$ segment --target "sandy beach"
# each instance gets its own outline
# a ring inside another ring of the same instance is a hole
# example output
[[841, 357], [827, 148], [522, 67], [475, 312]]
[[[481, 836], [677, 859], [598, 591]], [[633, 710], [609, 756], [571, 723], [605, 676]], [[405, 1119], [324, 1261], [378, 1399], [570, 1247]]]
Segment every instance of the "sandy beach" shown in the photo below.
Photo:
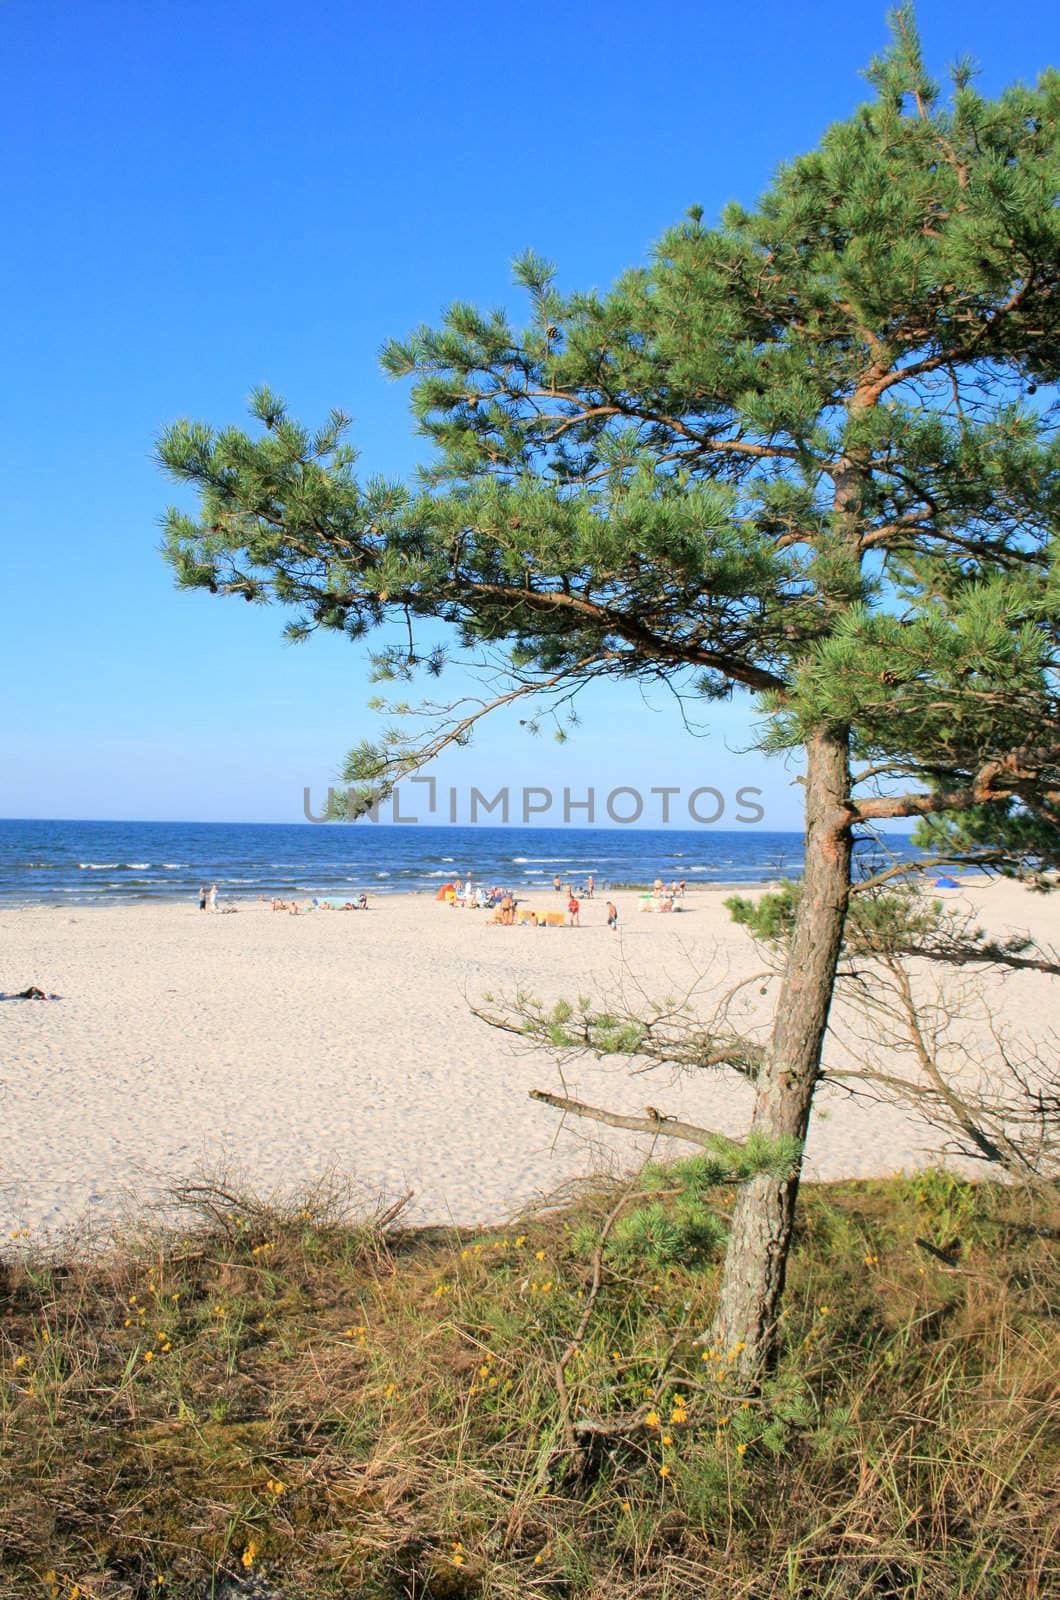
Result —
[[[39, 1240], [84, 1220], [103, 1224], [193, 1173], [239, 1170], [259, 1191], [294, 1189], [330, 1168], [349, 1177], [367, 1201], [413, 1192], [412, 1220], [468, 1224], [495, 1221], [607, 1163], [629, 1166], [639, 1145], [633, 1135], [561, 1117], [527, 1098], [530, 1088], [561, 1089], [556, 1065], [471, 1014], [482, 995], [523, 989], [547, 999], [640, 990], [652, 999], [684, 994], [705, 973], [695, 1004], [705, 1014], [710, 995], [760, 970], [761, 956], [725, 910], [721, 891], [690, 894], [677, 915], [640, 914], [636, 894], [619, 893], [620, 932], [607, 930], [603, 898], [583, 902], [582, 928], [491, 927], [487, 913], [449, 909], [423, 896], [376, 897], [367, 912], [273, 913], [267, 904], [243, 903], [231, 914], [201, 914], [193, 903], [0, 911], [0, 988], [10, 993], [34, 983], [63, 997], [56, 1003], [11, 1002], [0, 1005], [0, 1102], [5, 1130], [0, 1192], [2, 1234]], [[807, 1152], [807, 1175], [815, 1180], [889, 1174], [938, 1161], [939, 1135], [895, 1106], [863, 1104], [827, 1085], [818, 1096]], [[734, 1135], [746, 1127], [752, 1090], [731, 1071], [675, 1080], [665, 1071], [632, 1071], [629, 1062], [580, 1059], [565, 1071], [566, 1092], [610, 1109], [638, 1113], [647, 1105]], [[1060, 906], [1009, 883], [975, 881], [948, 896], [995, 934], [1028, 931], [1047, 944], [1056, 937]], [[1041, 1043], [1060, 1023], [1060, 992], [1049, 975], [1020, 972], [985, 977], [997, 1018]], [[566, 902], [548, 891], [539, 904], [552, 912]], [[841, 1059], [844, 1044], [834, 1039], [827, 1060]], [[691, 1149], [662, 1139], [660, 1153]]]

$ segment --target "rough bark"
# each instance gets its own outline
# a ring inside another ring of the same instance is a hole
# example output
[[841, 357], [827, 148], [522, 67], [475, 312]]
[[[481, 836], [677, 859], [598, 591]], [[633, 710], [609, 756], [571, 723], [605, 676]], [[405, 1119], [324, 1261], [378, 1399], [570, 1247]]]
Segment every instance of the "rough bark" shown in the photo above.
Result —
[[[848, 742], [844, 731], [820, 731], [807, 744], [805, 864], [803, 886], [770, 1044], [758, 1077], [752, 1130], [770, 1140], [786, 1136], [805, 1141], [820, 1063], [850, 891], [851, 843]], [[704, 1341], [717, 1347], [722, 1361], [742, 1382], [753, 1382], [767, 1370], [775, 1353], [778, 1307], [782, 1296], [799, 1181], [799, 1171], [786, 1178], [759, 1174], [742, 1187], [735, 1205], [716, 1318]]]

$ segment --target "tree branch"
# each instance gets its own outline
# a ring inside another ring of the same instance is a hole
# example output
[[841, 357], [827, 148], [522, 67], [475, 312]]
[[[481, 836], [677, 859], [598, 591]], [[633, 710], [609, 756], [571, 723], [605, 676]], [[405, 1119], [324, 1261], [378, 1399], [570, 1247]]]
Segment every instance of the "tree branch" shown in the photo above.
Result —
[[657, 1114], [653, 1116], [632, 1116], [609, 1112], [566, 1097], [532, 1089], [529, 1093], [531, 1099], [547, 1104], [556, 1109], [613, 1126], [650, 1134], [682, 1139], [707, 1149], [721, 1144], [734, 1149], [740, 1149], [738, 1142], [716, 1132], [669, 1117]]

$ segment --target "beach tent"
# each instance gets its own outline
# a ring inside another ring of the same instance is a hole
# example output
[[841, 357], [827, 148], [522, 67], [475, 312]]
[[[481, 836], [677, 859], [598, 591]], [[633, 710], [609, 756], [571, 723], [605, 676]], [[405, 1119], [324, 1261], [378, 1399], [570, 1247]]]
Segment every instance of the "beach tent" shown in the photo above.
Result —
[[948, 877], [940, 877], [934, 881], [934, 888], [955, 889], [960, 886], [956, 881]]
[[444, 901], [447, 895], [456, 892], [454, 884], [450, 882], [442, 886], [436, 893], [436, 900], [440, 901]]

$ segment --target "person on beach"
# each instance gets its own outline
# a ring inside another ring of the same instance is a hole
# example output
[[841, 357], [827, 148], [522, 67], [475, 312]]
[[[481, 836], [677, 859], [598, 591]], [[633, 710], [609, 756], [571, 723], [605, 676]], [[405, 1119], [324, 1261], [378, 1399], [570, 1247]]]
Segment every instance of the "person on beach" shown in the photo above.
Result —
[[205, 912], [207, 904], [207, 892], [205, 886], [200, 886], [199, 893], [199, 908], [200, 912]]
[[556, 893], [562, 892], [561, 876], [557, 873], [554, 877], [554, 889]]
[[618, 910], [616, 906], [613, 902], [608, 901], [606, 905], [607, 921], [607, 926], [613, 931], [617, 930], [618, 916]]
[[212, 912], [217, 912], [218, 890], [217, 884], [213, 884], [210, 889], [209, 894], [209, 910]]
[[568, 919], [570, 927], [580, 926], [580, 903], [576, 896], [572, 892], [568, 900]]
[[586, 893], [586, 897], [592, 899], [594, 895], [595, 884], [593, 875], [589, 873], [587, 880], [585, 892]]

